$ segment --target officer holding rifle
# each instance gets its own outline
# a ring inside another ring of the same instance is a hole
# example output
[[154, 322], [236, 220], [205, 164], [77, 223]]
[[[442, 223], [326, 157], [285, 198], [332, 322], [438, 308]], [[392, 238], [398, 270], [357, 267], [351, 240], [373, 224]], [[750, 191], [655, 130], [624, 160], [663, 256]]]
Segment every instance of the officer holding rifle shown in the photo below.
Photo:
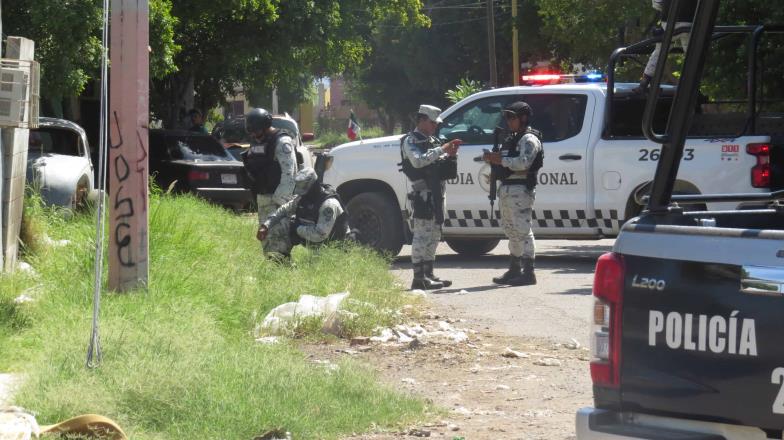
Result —
[[532, 227], [532, 215], [538, 171], [543, 165], [543, 150], [540, 132], [528, 126], [533, 111], [527, 103], [518, 100], [502, 110], [511, 134], [503, 142], [499, 149], [497, 143], [493, 150], [485, 152], [481, 159], [491, 165], [491, 209], [495, 197], [494, 190], [497, 180], [502, 181], [498, 190], [500, 201], [501, 221], [502, 227], [509, 241], [510, 261], [509, 270], [501, 276], [493, 278], [493, 283], [518, 286], [537, 284], [534, 272], [535, 243]]

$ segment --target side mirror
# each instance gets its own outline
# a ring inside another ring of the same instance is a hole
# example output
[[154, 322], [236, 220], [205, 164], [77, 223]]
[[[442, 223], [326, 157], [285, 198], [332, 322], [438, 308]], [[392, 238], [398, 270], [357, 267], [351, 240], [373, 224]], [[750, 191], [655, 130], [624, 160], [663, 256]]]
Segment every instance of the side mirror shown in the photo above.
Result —
[[315, 138], [315, 137], [314, 133], [302, 133], [302, 141], [305, 142], [309, 142], [314, 140]]

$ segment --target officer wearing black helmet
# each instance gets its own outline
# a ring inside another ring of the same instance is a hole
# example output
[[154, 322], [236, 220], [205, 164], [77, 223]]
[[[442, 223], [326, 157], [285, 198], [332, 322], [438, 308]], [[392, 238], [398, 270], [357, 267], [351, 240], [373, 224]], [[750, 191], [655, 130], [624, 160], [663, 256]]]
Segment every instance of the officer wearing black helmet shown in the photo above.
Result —
[[[272, 115], [264, 109], [256, 108], [247, 113], [245, 117], [245, 127], [252, 139], [251, 147], [242, 156], [251, 190], [256, 196], [260, 226], [264, 224], [265, 220], [281, 206], [293, 198], [295, 183], [295, 175], [298, 170], [296, 154], [292, 137], [284, 131], [272, 127]], [[263, 242], [264, 253], [270, 258], [287, 258], [290, 250], [278, 236], [287, 233], [280, 227], [271, 227], [268, 234], [271, 239]]]
[[533, 113], [529, 105], [521, 101], [516, 101], [502, 110], [511, 134], [504, 141], [501, 151], [484, 153], [484, 160], [496, 168], [495, 175], [502, 181], [498, 191], [499, 195], [502, 227], [509, 241], [510, 261], [509, 270], [500, 277], [493, 278], [493, 283], [519, 286], [537, 284], [534, 272], [535, 244], [532, 228], [532, 215], [538, 172], [543, 163], [543, 149], [540, 133], [528, 125]]

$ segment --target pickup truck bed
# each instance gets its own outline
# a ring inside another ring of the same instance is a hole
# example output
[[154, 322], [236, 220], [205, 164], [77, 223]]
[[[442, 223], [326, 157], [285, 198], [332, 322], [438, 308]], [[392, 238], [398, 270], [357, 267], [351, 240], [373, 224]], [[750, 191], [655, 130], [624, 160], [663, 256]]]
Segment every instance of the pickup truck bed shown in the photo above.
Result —
[[[769, 210], [673, 214], [666, 216], [645, 215], [625, 225], [610, 257], [619, 270], [614, 272], [619, 291], [602, 301], [611, 303], [609, 362], [617, 375], [604, 382], [594, 379], [595, 410], [583, 410], [578, 415], [578, 438], [726, 439], [781, 438], [784, 425], [784, 318], [784, 209]], [[597, 267], [597, 278], [608, 276], [601, 259]], [[622, 437], [593, 437], [598, 432]], [[581, 424], [591, 428], [580, 435]], [[603, 296], [601, 286], [595, 294]]]

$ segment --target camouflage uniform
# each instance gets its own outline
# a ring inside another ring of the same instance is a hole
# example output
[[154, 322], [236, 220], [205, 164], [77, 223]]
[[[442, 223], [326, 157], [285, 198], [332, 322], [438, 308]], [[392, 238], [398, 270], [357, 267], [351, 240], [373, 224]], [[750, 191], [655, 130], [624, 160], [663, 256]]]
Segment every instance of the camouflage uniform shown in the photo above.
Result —
[[[441, 225], [437, 224], [435, 218], [417, 218], [414, 214], [412, 229], [413, 236], [412, 243], [412, 263], [417, 264], [429, 261], [434, 261], [437, 247], [441, 240]], [[403, 154], [415, 168], [423, 168], [436, 162], [444, 153], [437, 139], [432, 137], [422, 140], [417, 139], [414, 135], [409, 135], [403, 145]], [[432, 200], [432, 195], [424, 179], [411, 182], [412, 191], [411, 197], [418, 197], [425, 201]], [[420, 149], [420, 144], [426, 144], [427, 150], [423, 153]], [[442, 195], [446, 185], [442, 181]]]
[[[509, 240], [509, 250], [512, 257], [531, 259], [535, 259], [535, 241], [532, 229], [532, 211], [535, 198], [535, 189], [530, 189], [525, 185], [520, 184], [506, 185], [502, 184], [499, 191], [501, 218], [502, 227]], [[518, 142], [519, 157], [502, 157], [502, 165], [514, 172], [508, 179], [525, 179], [527, 175], [526, 171], [530, 168], [536, 157], [542, 150], [542, 145], [538, 138], [532, 134], [525, 134]]]
[[[338, 198], [333, 197], [327, 198], [318, 207], [318, 215], [315, 221], [296, 216], [301, 203], [309, 199], [305, 195], [313, 185], [318, 185], [316, 172], [309, 168], [305, 168], [298, 173], [296, 179], [295, 198], [282, 205], [266, 218], [262, 224], [267, 227], [270, 232], [265, 244], [275, 239], [275, 243], [269, 243], [270, 247], [278, 249], [281, 254], [288, 255], [294, 245], [303, 242], [307, 244], [322, 244], [332, 237], [344, 238], [350, 234], [347, 220], [343, 222], [345, 210]], [[274, 236], [270, 235], [273, 230], [279, 230], [278, 234]], [[297, 225], [295, 231], [291, 230], [293, 224]], [[343, 231], [334, 229], [343, 227]], [[290, 220], [296, 217], [294, 223]], [[292, 236], [296, 237], [293, 241]]]
[[[297, 166], [296, 153], [293, 141], [291, 137], [284, 135], [279, 138], [275, 151], [275, 159], [280, 166], [281, 170], [280, 182], [273, 194], [258, 194], [256, 198], [260, 225], [264, 224], [265, 220], [279, 208], [292, 199], [295, 185], [294, 177], [297, 172]], [[262, 247], [265, 254], [276, 254], [288, 255], [291, 247], [284, 244], [288, 237], [288, 232], [282, 222], [270, 228], [268, 239], [263, 242]]]

